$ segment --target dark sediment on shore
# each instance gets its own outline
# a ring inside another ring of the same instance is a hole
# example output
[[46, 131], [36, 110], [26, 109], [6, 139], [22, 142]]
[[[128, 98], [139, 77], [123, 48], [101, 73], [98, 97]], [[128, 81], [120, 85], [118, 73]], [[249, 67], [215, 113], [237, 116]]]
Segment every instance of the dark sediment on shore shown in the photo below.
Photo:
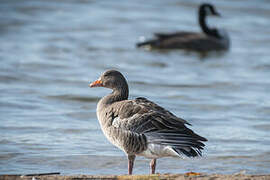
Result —
[[99, 176], [101, 175], [34, 175], [36, 176], [30, 175], [0, 175], [0, 180], [95, 180], [99, 179], [110, 180], [150, 180], [154, 179], [155, 180], [270, 180], [270, 175], [249, 175], [239, 174], [227, 175], [215, 174], [207, 175], [209, 174], [197, 175], [196, 175], [174, 174], [157, 174], [153, 175], [131, 175], [133, 176], [125, 175], [105, 175]]

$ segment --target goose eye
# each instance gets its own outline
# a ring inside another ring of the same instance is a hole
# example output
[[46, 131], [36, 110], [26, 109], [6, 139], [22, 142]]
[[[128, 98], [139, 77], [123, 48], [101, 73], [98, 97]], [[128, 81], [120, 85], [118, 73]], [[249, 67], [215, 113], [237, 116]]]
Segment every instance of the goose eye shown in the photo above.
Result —
[[108, 73], [104, 74], [104, 77], [107, 77], [112, 75], [112, 73]]
[[104, 77], [107, 77], [111, 74], [106, 73], [108, 74], [104, 74]]

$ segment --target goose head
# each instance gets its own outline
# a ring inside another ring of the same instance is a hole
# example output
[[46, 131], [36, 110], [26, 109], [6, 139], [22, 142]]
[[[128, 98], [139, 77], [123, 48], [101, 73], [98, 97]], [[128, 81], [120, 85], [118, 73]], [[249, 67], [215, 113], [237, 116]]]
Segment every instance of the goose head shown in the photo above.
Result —
[[106, 71], [95, 81], [89, 84], [89, 87], [103, 87], [111, 89], [120, 89], [124, 87], [126, 87], [127, 83], [124, 77], [119, 71], [113, 70], [110, 70]]
[[129, 90], [127, 82], [125, 78], [119, 71], [113, 70], [107, 70], [95, 81], [89, 84], [88, 86], [92, 88], [95, 87], [103, 87], [108, 88], [113, 90], [109, 102], [127, 99], [129, 94]]
[[199, 15], [204, 16], [208, 16], [210, 15], [215, 16], [221, 16], [217, 11], [215, 7], [211, 4], [207, 3], [204, 3], [200, 5], [199, 10]]

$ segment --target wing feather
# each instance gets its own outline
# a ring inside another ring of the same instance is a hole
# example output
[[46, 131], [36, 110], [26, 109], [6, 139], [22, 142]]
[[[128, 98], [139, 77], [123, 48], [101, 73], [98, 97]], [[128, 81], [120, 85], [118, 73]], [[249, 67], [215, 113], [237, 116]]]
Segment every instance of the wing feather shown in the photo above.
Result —
[[112, 124], [113, 126], [136, 133], [140, 134], [144, 134], [147, 138], [147, 142], [157, 144], [173, 147], [172, 148], [177, 154], [181, 153], [190, 157], [201, 155], [201, 151], [205, 145], [200, 141], [208, 141], [203, 137], [199, 136], [186, 126], [188, 122], [181, 118], [176, 117], [175, 115], [151, 101], [150, 101], [145, 98], [138, 98], [134, 100], [129, 100], [122, 104], [121, 108], [116, 108], [119, 110], [114, 112], [114, 117]]

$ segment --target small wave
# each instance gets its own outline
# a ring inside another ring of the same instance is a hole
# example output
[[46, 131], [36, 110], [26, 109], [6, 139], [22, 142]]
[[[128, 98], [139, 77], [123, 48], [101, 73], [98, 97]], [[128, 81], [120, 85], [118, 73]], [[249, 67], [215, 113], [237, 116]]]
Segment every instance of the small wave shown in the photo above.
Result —
[[86, 97], [82, 96], [70, 95], [58, 95], [54, 96], [45, 96], [50, 99], [65, 100], [72, 101], [87, 102], [96, 102], [101, 98], [95, 97]]
[[263, 124], [259, 125], [254, 125], [253, 127], [257, 130], [264, 131], [268, 132], [270, 129], [270, 124]]

